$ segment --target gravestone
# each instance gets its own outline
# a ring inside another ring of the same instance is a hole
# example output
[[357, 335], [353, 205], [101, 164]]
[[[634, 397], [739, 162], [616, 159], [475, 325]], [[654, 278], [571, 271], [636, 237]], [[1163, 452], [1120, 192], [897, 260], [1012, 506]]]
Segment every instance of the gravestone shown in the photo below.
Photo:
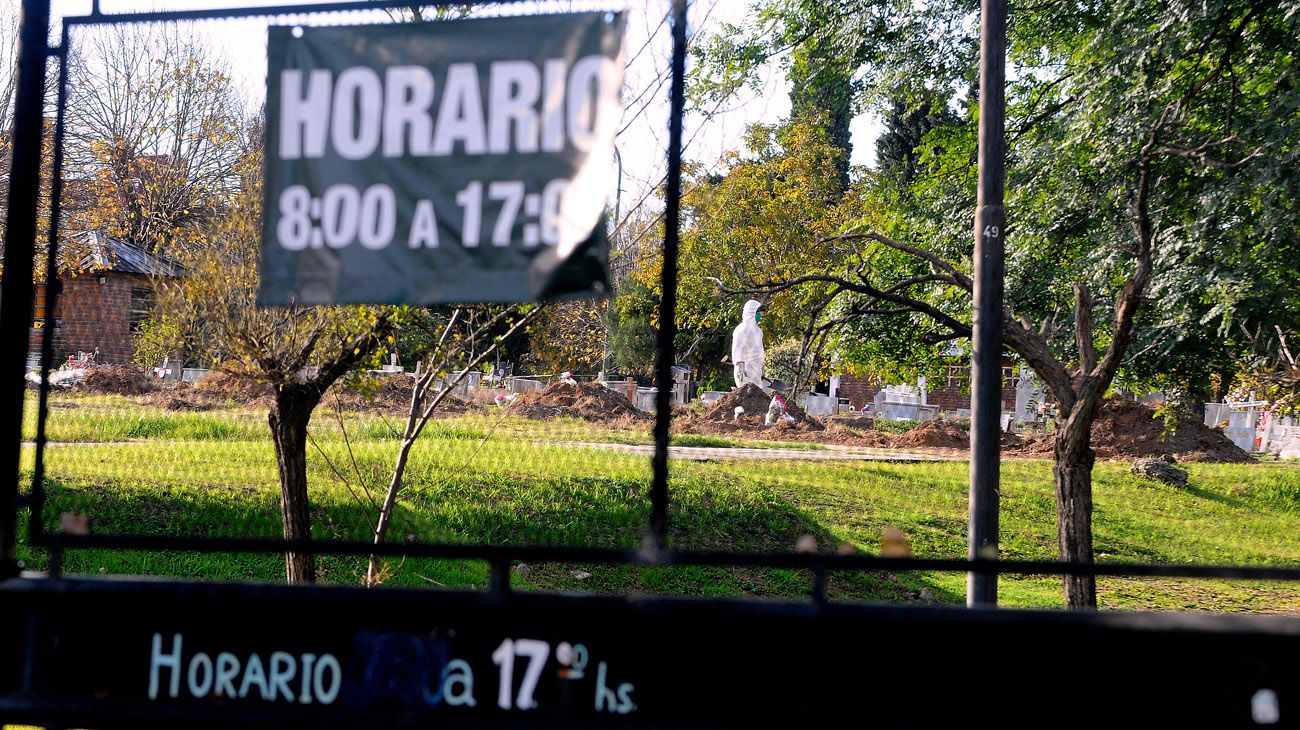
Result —
[[802, 394], [796, 401], [805, 411], [809, 416], [827, 416], [835, 414], [838, 403], [838, 399], [828, 395], [813, 393]]

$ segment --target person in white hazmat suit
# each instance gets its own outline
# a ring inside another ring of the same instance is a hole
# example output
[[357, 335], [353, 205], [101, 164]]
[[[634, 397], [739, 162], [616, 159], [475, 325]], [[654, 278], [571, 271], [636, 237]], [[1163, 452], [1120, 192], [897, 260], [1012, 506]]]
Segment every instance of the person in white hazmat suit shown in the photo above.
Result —
[[761, 305], [759, 301], [749, 300], [743, 306], [742, 321], [733, 331], [731, 356], [735, 383], [737, 389], [750, 382], [762, 388], [762, 378], [765, 361], [765, 355], [762, 331], [758, 328], [757, 311]]

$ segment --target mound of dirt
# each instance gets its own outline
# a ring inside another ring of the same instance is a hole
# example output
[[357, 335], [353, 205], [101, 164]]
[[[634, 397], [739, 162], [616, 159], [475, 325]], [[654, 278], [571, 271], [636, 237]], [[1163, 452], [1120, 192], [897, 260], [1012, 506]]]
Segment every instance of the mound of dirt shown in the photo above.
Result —
[[548, 384], [542, 391], [524, 396], [519, 403], [511, 407], [511, 413], [535, 419], [548, 419], [562, 416], [577, 417], [592, 421], [605, 422], [636, 420], [648, 420], [650, 416], [636, 409], [625, 396], [596, 383], [577, 383], [572, 385], [559, 381]]
[[153, 392], [139, 399], [140, 404], [155, 406], [171, 411], [205, 411], [214, 409], [217, 405], [211, 400], [196, 396], [193, 386], [184, 382], [176, 382], [168, 384], [164, 384], [160, 390]]
[[85, 393], [125, 395], [133, 396], [146, 394], [153, 390], [142, 369], [132, 365], [107, 365], [90, 368], [78, 386], [78, 391]]
[[[415, 380], [404, 375], [394, 376], [368, 376], [358, 384], [335, 383], [326, 393], [322, 399], [320, 406], [333, 409], [336, 405], [345, 410], [387, 412], [408, 412]], [[439, 405], [440, 409], [452, 399], [448, 398]]]
[[[1181, 416], [1172, 433], [1165, 434], [1165, 423], [1156, 417], [1153, 409], [1130, 399], [1116, 396], [1106, 400], [1091, 430], [1091, 446], [1099, 458], [1116, 459], [1173, 456], [1180, 461], [1195, 461], [1235, 463], [1252, 461], [1252, 457], [1234, 444], [1220, 431], [1210, 428], [1191, 416]], [[1053, 453], [1053, 438], [1049, 433], [1026, 439], [1022, 452], [1034, 455], [1049, 456]]]
[[[336, 403], [346, 410], [405, 414], [409, 411], [415, 378], [404, 375], [367, 376], [359, 385], [337, 383], [326, 393], [321, 405], [333, 408]], [[438, 415], [463, 414], [470, 408], [470, 404], [448, 393], [439, 404], [435, 412]], [[437, 388], [431, 388], [425, 399], [425, 406], [437, 393]]]
[[895, 446], [903, 448], [930, 448], [969, 449], [970, 436], [967, 431], [952, 423], [940, 420], [931, 420], [922, 423], [893, 440]]
[[[736, 422], [735, 408], [740, 407], [744, 410], [738, 422], [762, 426], [773, 397], [754, 384], [746, 384], [740, 388], [725, 394], [714, 402], [703, 414], [702, 419], [714, 422]], [[788, 399], [786, 410], [796, 423], [805, 424], [815, 424], [820, 430], [820, 425], [806, 414], [792, 399]]]
[[872, 430], [861, 430], [839, 427], [823, 426], [817, 421], [811, 418], [805, 421], [781, 421], [750, 434], [762, 440], [775, 441], [791, 441], [796, 442], [877, 448], [882, 446], [887, 447], [892, 443], [888, 435]]
[[823, 440], [823, 443], [832, 443], [841, 445], [871, 448], [881, 448], [886, 449], [895, 447], [895, 440], [893, 436], [885, 432], [874, 430], [861, 430], [845, 429], [838, 435], [833, 435], [827, 439]]
[[268, 399], [273, 395], [271, 385], [248, 378], [237, 377], [224, 372], [214, 371], [202, 378], [192, 389], [195, 399], [215, 399], [219, 400], [230, 399], [242, 404], [252, 404]]

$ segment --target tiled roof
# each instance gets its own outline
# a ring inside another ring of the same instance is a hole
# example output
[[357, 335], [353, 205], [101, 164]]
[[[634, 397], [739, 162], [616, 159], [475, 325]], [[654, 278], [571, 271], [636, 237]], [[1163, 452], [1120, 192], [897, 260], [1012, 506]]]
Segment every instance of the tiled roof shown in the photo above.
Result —
[[83, 234], [91, 238], [90, 252], [82, 263], [85, 270], [105, 270], [117, 272], [167, 276], [184, 276], [184, 269], [180, 264], [161, 256], [149, 252], [139, 245], [125, 239], [109, 237], [97, 232], [89, 232]]

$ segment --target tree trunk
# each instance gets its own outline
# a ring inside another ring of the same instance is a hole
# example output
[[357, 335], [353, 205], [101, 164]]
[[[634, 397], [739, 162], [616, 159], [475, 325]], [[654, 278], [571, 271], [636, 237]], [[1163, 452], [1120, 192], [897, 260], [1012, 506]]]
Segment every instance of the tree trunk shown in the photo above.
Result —
[[[279, 473], [281, 513], [284, 539], [311, 539], [310, 503], [308, 496], [305, 456], [307, 427], [317, 399], [300, 388], [292, 387], [277, 388], [275, 404], [270, 413], [269, 423], [273, 438]], [[285, 555], [286, 579], [288, 583], [313, 583], [315, 579], [314, 556], [307, 554], [290, 552]]]
[[1211, 398], [1212, 402], [1223, 402], [1229, 391], [1229, 386], [1233, 381], [1236, 374], [1235, 369], [1229, 368], [1223, 368], [1218, 371], [1218, 381]]
[[1199, 421], [1203, 421], [1205, 412], [1205, 402], [1215, 400], [1215, 395], [1210, 386], [1210, 376], [1208, 372], [1195, 372], [1187, 379], [1186, 390], [1187, 395], [1182, 410], [1194, 417]]
[[[1056, 493], [1059, 557], [1064, 562], [1088, 564], [1093, 563], [1092, 524], [1092, 489], [1091, 476], [1096, 456], [1090, 446], [1090, 430], [1100, 403], [1098, 397], [1078, 401], [1067, 418], [1058, 419], [1054, 447], [1054, 482]], [[1097, 608], [1095, 579], [1091, 576], [1063, 576], [1066, 607], [1075, 610], [1087, 610]]]
[[[374, 544], [378, 545], [383, 542], [395, 508], [398, 494], [402, 485], [410, 451], [415, 442], [415, 430], [413, 422], [409, 422], [395, 463], [394, 470], [375, 528], [373, 538]], [[366, 584], [372, 586], [377, 584], [380, 576], [381, 558], [373, 554], [369, 557], [366, 580]], [[412, 420], [416, 411], [412, 410]]]

